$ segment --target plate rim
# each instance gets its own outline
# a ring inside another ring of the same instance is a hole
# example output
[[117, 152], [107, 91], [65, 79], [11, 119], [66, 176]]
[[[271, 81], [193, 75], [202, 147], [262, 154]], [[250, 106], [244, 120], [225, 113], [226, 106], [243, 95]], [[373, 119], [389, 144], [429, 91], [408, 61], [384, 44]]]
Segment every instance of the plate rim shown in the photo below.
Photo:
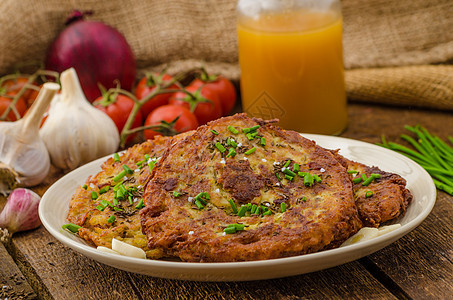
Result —
[[[79, 253], [94, 260], [122, 270], [163, 278], [203, 281], [238, 281], [270, 279], [302, 274], [320, 270], [325, 268], [286, 274], [275, 276], [258, 274], [254, 277], [239, 278], [226, 274], [226, 278], [216, 278], [215, 271], [227, 271], [234, 272], [251, 268], [264, 269], [285, 265], [301, 264], [307, 261], [323, 258], [331, 258], [345, 253], [355, 257], [329, 267], [337, 266], [363, 257], [379, 250], [399, 239], [416, 228], [431, 212], [435, 204], [437, 196], [437, 190], [429, 174], [419, 165], [405, 156], [394, 151], [366, 142], [343, 137], [301, 133], [302, 136], [318, 143], [325, 140], [330, 141], [340, 140], [349, 145], [380, 147], [379, 149], [409, 164], [425, 177], [430, 179], [427, 183], [428, 205], [412, 220], [395, 230], [367, 241], [338, 248], [326, 250], [314, 253], [282, 258], [258, 261], [232, 262], [214, 262], [202, 263], [141, 259], [105, 253], [97, 250], [94, 246], [90, 246], [82, 242], [76, 242], [68, 236], [70, 234], [59, 229], [54, 228], [48, 219], [45, 210], [47, 203], [52, 200], [51, 195], [59, 186], [77, 173], [87, 168], [95, 168], [100, 166], [111, 154], [95, 160], [77, 168], [68, 173], [53, 183], [43, 195], [39, 205], [39, 216], [46, 230], [60, 242]], [[192, 278], [190, 272], [203, 272], [210, 272], [201, 278]], [[172, 274], [181, 269], [190, 273], [184, 274]], [[158, 270], [163, 268], [167, 269], [166, 273], [160, 274]], [[131, 270], [131, 267], [142, 267], [138, 270]], [[356, 257], [358, 252], [367, 254]], [[123, 267], [117, 263], [125, 264], [130, 267]], [[69, 206], [70, 197], [67, 202]]]

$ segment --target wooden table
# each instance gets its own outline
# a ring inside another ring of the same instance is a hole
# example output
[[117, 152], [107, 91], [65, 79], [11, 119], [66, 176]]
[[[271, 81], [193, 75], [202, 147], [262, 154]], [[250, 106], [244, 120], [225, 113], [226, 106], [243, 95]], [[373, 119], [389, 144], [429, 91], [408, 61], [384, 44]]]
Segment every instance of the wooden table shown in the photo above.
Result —
[[[327, 299], [343, 299], [347, 298], [362, 299], [453, 299], [453, 246], [452, 237], [453, 197], [439, 190], [434, 210], [420, 226], [393, 244], [363, 259], [325, 270], [303, 275], [264, 281], [211, 283], [170, 280], [150, 277], [118, 270], [87, 258], [62, 245], [43, 228], [23, 233], [18, 233], [6, 247], [0, 243], [0, 299], [135, 299]], [[448, 135], [453, 136], [453, 113], [415, 109], [405, 109], [353, 103], [349, 108], [350, 125], [342, 136], [372, 143], [379, 142], [382, 134], [392, 141], [402, 142], [398, 136], [406, 132], [402, 126], [421, 124], [433, 133], [445, 139]], [[34, 189], [41, 194], [62, 174], [53, 169], [45, 183]]]

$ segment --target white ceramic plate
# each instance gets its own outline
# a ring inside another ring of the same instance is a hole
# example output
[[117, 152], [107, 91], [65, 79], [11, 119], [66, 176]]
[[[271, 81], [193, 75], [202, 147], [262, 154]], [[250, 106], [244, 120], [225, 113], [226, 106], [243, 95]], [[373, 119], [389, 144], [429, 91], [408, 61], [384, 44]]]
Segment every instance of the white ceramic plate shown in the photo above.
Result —
[[63, 244], [84, 255], [99, 262], [127, 271], [165, 278], [204, 281], [239, 281], [268, 279], [296, 275], [316, 271], [346, 263], [368, 255], [384, 247], [397, 240], [415, 228], [428, 216], [436, 200], [436, 190], [432, 179], [425, 170], [411, 160], [397, 153], [375, 145], [359, 141], [338, 137], [304, 134], [307, 138], [315, 140], [321, 146], [331, 149], [340, 149], [340, 153], [348, 158], [372, 166], [377, 166], [383, 170], [399, 174], [407, 180], [407, 184], [414, 196], [413, 200], [404, 216], [394, 222], [402, 224], [398, 229], [370, 240], [339, 248], [306, 255], [262, 261], [223, 263], [193, 263], [158, 260], [146, 260], [101, 252], [81, 239], [61, 229], [62, 224], [67, 223], [66, 218], [71, 197], [77, 187], [83, 184], [89, 175], [93, 175], [100, 171], [100, 166], [107, 158], [102, 158], [87, 164], [67, 174], [50, 187], [41, 200], [39, 208], [39, 215], [46, 229]]

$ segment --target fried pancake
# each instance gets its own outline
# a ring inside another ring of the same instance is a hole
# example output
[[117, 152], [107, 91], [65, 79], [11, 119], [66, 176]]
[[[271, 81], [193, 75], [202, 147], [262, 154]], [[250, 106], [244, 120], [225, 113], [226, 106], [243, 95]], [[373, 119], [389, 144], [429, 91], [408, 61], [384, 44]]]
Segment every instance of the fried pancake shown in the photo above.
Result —
[[361, 227], [353, 195], [351, 180], [344, 166], [336, 159], [334, 154], [295, 132], [283, 130], [259, 119], [249, 119], [244, 113], [211, 122], [198, 128], [195, 133], [173, 144], [156, 164], [151, 180], [147, 183], [143, 197], [146, 207], [140, 211], [142, 229], [148, 239], [148, 248], [161, 251], [166, 257], [178, 257], [184, 261], [210, 262], [261, 260], [311, 253], [338, 246]]
[[[87, 179], [84, 186], [78, 187], [70, 202], [70, 209], [67, 217], [68, 221], [81, 226], [78, 233], [82, 238], [99, 246], [111, 247], [111, 242], [114, 237], [144, 250], [148, 258], [158, 258], [162, 256], [159, 249], [155, 250], [147, 247], [147, 239], [141, 230], [139, 214], [144, 186], [149, 179], [150, 173], [150, 168], [147, 163], [161, 156], [164, 150], [171, 143], [172, 139], [167, 137], [158, 137], [152, 141], [147, 141], [129, 148], [117, 161], [112, 157], [108, 158], [103, 164], [99, 173]], [[130, 193], [122, 200], [115, 196], [114, 187], [120, 184]], [[114, 180], [115, 176], [124, 170], [123, 165], [126, 165], [134, 172], [117, 181]], [[115, 219], [112, 223], [108, 221], [113, 215]], [[92, 199], [92, 191], [97, 198]], [[103, 188], [108, 191], [102, 193]]]
[[[404, 214], [413, 197], [409, 190], [406, 187], [406, 180], [400, 176], [396, 174], [383, 171], [376, 167], [370, 167], [361, 163], [355, 162], [338, 155], [337, 159], [344, 164], [350, 173], [353, 184], [353, 189], [354, 197], [360, 218], [364, 226], [371, 227], [379, 227], [381, 224], [394, 219]], [[377, 173], [379, 178], [374, 178], [368, 185], [364, 185], [364, 179], [374, 175]], [[363, 175], [364, 178], [360, 179]]]

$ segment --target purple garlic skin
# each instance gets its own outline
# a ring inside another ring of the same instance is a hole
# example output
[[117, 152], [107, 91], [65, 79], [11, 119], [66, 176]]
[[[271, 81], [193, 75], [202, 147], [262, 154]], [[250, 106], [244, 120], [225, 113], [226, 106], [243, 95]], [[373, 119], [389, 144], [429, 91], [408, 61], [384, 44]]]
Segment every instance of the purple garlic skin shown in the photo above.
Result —
[[8, 198], [5, 206], [3, 210], [0, 214], [0, 228], [8, 229], [8, 231], [12, 234], [16, 232], [24, 231], [34, 229], [41, 225], [41, 221], [38, 214], [38, 208], [41, 197], [31, 190], [24, 188], [17, 188], [12, 191]]

